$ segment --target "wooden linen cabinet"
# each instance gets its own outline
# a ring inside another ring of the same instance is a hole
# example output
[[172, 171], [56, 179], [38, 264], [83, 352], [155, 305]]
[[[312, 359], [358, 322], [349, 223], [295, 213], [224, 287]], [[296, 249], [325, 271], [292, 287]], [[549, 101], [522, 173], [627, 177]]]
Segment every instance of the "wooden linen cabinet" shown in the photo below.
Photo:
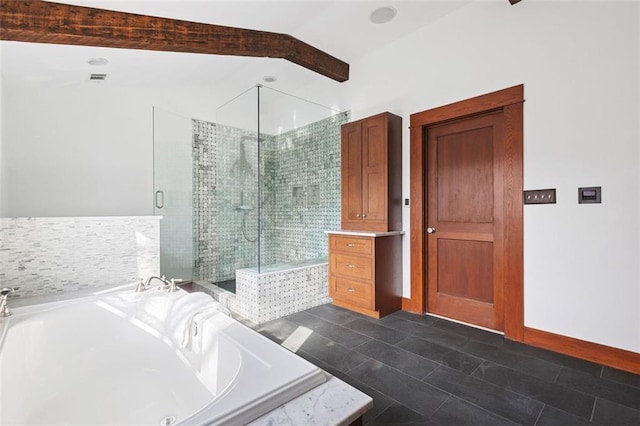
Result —
[[341, 183], [342, 187], [341, 202], [341, 231], [329, 231], [329, 294], [336, 305], [378, 318], [401, 308], [402, 290], [402, 201], [401, 188], [402, 170], [401, 117], [387, 112], [343, 125], [341, 135]]

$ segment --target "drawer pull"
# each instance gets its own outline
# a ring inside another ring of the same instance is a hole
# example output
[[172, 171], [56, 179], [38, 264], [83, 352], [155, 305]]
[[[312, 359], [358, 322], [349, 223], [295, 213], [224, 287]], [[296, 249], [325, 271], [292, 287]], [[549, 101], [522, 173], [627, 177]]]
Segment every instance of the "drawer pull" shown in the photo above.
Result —
[[350, 268], [356, 268], [356, 265], [352, 264], [347, 264], [347, 267]]
[[348, 288], [347, 291], [348, 292], [352, 293], [356, 291], [355, 290], [354, 288]]
[[346, 246], [349, 247], [354, 247], [357, 245], [354, 243], [347, 243]]

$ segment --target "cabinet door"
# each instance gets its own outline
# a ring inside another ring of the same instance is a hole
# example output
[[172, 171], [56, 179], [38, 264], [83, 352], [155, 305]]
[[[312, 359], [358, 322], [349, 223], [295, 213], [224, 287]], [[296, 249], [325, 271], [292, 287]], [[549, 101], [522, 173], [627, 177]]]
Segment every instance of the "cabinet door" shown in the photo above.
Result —
[[381, 230], [386, 230], [388, 194], [387, 173], [387, 141], [386, 120], [384, 116], [380, 116], [364, 121], [362, 132], [362, 197], [364, 220], [367, 224], [367, 229], [376, 230], [370, 226], [380, 224], [384, 225]]
[[357, 229], [357, 224], [361, 222], [362, 206], [362, 127], [360, 121], [343, 125], [341, 133], [341, 209], [342, 227], [346, 229]]

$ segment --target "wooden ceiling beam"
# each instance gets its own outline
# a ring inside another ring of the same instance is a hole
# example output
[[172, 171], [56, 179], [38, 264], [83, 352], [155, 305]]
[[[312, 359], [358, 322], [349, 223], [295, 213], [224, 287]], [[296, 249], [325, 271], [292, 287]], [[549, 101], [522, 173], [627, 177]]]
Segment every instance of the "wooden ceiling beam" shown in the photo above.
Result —
[[0, 0], [0, 40], [150, 50], [238, 56], [283, 58], [341, 83], [349, 79], [349, 65], [342, 61], [287, 34], [276, 33], [163, 18], [34, 0]]

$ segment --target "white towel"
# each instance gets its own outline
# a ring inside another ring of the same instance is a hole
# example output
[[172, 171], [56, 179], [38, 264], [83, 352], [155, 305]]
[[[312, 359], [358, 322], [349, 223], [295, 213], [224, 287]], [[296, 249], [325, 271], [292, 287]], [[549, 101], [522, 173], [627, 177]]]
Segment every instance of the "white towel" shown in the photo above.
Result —
[[215, 315], [222, 314], [228, 315], [228, 311], [221, 304], [216, 303], [214, 304], [208, 304], [203, 308], [194, 313], [193, 314], [186, 324], [185, 331], [181, 346], [191, 351], [199, 351], [200, 343], [203, 327], [203, 323], [207, 320]]
[[165, 326], [165, 332], [167, 336], [173, 340], [176, 344], [181, 345], [184, 336], [185, 328], [189, 325], [187, 323], [194, 313], [200, 311], [208, 304], [214, 303], [212, 297], [202, 292], [188, 293], [176, 300], [168, 310]]
[[197, 357], [197, 362], [194, 366], [198, 372], [198, 375], [203, 384], [216, 396], [225, 390], [233, 381], [240, 370], [241, 360], [240, 352], [236, 346], [226, 337], [224, 331], [236, 321], [225, 315], [214, 315], [203, 322], [201, 334], [199, 341], [201, 345], [200, 352]]

